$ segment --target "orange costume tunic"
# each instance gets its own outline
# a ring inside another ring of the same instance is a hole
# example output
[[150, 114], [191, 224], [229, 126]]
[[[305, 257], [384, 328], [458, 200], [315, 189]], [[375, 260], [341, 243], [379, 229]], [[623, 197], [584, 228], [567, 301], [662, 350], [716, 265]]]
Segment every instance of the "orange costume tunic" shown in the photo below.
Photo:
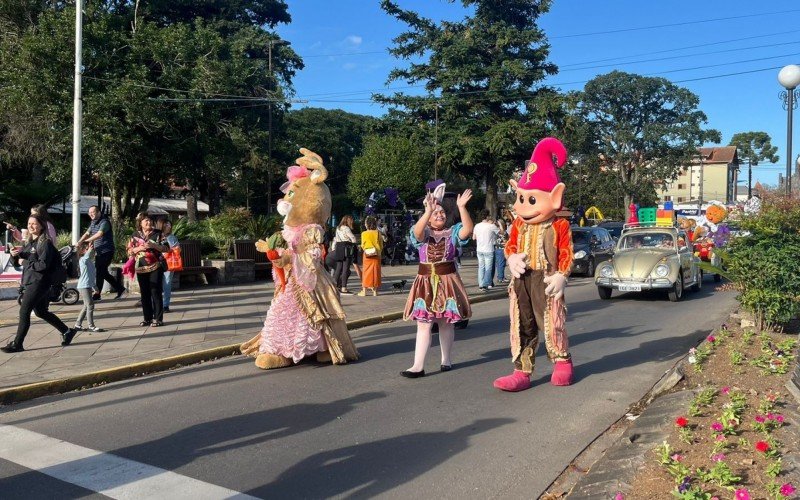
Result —
[[512, 359], [517, 369], [530, 374], [533, 370], [539, 329], [544, 332], [548, 357], [553, 361], [570, 359], [565, 326], [566, 310], [563, 300], [546, 296], [544, 278], [556, 272], [568, 276], [571, 270], [573, 255], [573, 247], [569, 222], [563, 219], [555, 219], [535, 224], [527, 224], [519, 216], [513, 222], [505, 251], [506, 257], [523, 252], [527, 257], [527, 270], [520, 278], [513, 278], [509, 286], [510, 302]]

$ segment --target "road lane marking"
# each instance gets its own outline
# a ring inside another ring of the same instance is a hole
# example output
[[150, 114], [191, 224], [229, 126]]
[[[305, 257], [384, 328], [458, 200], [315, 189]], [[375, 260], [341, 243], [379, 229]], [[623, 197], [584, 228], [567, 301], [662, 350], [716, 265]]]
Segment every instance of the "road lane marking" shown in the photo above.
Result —
[[242, 493], [185, 476], [174, 472], [77, 445], [18, 427], [0, 424], [0, 458], [52, 477], [116, 499], [135, 499], [162, 498], [194, 500], [201, 499], [253, 499], [257, 498]]

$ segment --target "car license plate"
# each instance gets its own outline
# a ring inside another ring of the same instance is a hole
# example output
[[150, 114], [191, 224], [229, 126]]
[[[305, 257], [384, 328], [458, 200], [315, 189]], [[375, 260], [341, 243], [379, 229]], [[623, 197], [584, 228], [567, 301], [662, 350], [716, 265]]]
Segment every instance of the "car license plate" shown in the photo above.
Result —
[[620, 284], [619, 287], [619, 291], [628, 292], [633, 292], [631, 291], [640, 292], [642, 289], [641, 284]]

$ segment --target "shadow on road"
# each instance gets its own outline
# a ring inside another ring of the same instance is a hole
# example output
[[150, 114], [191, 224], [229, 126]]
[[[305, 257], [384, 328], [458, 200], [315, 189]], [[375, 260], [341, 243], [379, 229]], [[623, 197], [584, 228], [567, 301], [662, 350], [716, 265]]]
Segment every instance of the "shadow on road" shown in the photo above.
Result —
[[[322, 452], [309, 457], [292, 466], [271, 483], [251, 490], [246, 493], [263, 498], [326, 498], [342, 496], [361, 498], [370, 498], [386, 492], [398, 486], [411, 481], [468, 448], [470, 438], [501, 426], [514, 423], [513, 418], [480, 419], [450, 432], [421, 432]], [[441, 494], [447, 491], [447, 486], [443, 484]]]

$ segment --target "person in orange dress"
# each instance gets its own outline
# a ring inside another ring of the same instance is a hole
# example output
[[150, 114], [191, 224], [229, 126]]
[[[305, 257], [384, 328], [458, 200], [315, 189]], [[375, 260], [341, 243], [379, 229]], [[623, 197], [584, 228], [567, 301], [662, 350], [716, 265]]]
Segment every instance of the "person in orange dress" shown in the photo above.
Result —
[[379, 287], [381, 286], [381, 258], [383, 247], [382, 240], [380, 234], [377, 230], [377, 222], [375, 217], [369, 216], [365, 218], [365, 223], [366, 231], [361, 232], [361, 246], [363, 258], [363, 268], [361, 273], [362, 283], [362, 289], [357, 296], [366, 296], [368, 289], [372, 291], [373, 296], [377, 296]]

